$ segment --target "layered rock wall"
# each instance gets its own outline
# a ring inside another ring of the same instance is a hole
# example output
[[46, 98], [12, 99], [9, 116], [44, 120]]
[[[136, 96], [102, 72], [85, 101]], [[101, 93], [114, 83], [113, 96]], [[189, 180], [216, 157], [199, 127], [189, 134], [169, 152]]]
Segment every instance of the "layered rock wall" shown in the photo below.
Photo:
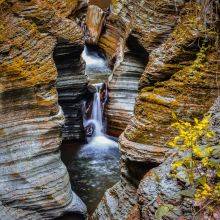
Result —
[[[219, 77], [215, 39], [218, 33], [213, 25], [215, 21], [209, 19], [216, 17], [215, 5], [211, 4], [208, 6], [202, 2], [190, 1], [151, 1], [145, 0], [140, 2], [135, 1], [130, 9], [132, 13], [136, 17], [131, 18], [131, 27], [130, 34], [137, 39], [138, 44], [142, 45], [149, 54], [149, 61], [141, 77], [139, 84], [139, 91], [135, 106], [134, 116], [121, 136], [119, 141], [121, 153], [121, 181], [112, 188], [107, 191], [95, 212], [94, 211], [93, 219], [130, 219], [129, 217], [134, 216], [138, 219], [155, 219], [154, 213], [157, 208], [156, 203], [153, 210], [151, 205], [156, 197], [154, 193], [158, 188], [155, 177], [151, 177], [151, 169], [155, 168], [165, 182], [163, 192], [169, 201], [179, 188], [174, 187], [176, 183], [168, 180], [162, 175], [168, 172], [169, 162], [167, 162], [158, 167], [170, 153], [169, 149], [166, 144], [175, 134], [171, 127], [172, 122], [174, 122], [173, 113], [179, 118], [191, 122], [195, 118], [202, 118], [208, 111], [213, 104], [218, 94]], [[125, 4], [124, 8], [128, 8], [128, 2], [122, 0], [120, 5]], [[190, 219], [192, 215], [189, 210], [186, 217]], [[178, 216], [185, 210], [181, 206]], [[114, 54], [109, 52], [109, 48], [105, 50], [107, 54]], [[149, 179], [144, 183], [143, 177]], [[119, 51], [121, 47], [117, 47], [115, 51]], [[118, 10], [123, 11], [120, 6]], [[171, 194], [170, 188], [174, 190]], [[154, 186], [150, 181], [154, 181]]]
[[135, 102], [138, 90], [139, 80], [144, 70], [147, 61], [147, 57], [140, 57], [136, 52], [129, 51], [124, 54], [124, 59], [117, 68], [113, 71], [111, 79], [108, 84], [109, 94], [109, 99], [108, 103], [106, 107], [105, 113], [107, 120], [107, 133], [114, 136], [118, 137], [125, 129], [133, 115]]
[[64, 123], [64, 118], [63, 113], [58, 104], [58, 97], [55, 85], [57, 74], [56, 68], [53, 59], [53, 52], [57, 38], [76, 44], [82, 45], [82, 36], [80, 30], [74, 22], [65, 18], [73, 10], [78, 1], [0, 1], [0, 71], [1, 83], [0, 87], [1, 101], [1, 113], [0, 118], [1, 122], [0, 173], [0, 215], [2, 219], [50, 219], [61, 215], [64, 213], [69, 212], [85, 214], [86, 210], [85, 206], [79, 198], [72, 192], [67, 171], [60, 158], [59, 146], [61, 142], [61, 127]]
[[61, 106], [64, 113], [65, 119], [65, 123], [62, 129], [62, 136], [63, 140], [67, 140], [84, 141], [85, 137], [83, 124], [82, 101], [85, 96], [87, 89], [87, 78], [85, 74], [85, 66], [84, 62], [81, 57], [82, 52], [84, 47], [83, 44], [79, 45], [65, 42], [61, 42], [56, 45], [54, 53], [54, 58], [58, 72], [58, 77], [56, 87], [58, 91], [59, 99], [59, 103]]
[[[101, 1], [91, 1], [91, 4], [95, 3], [96, 7], [90, 6], [90, 13], [86, 15], [93, 15], [93, 20], [99, 21], [100, 13], [95, 13], [96, 8], [100, 5], [102, 11], [105, 12], [105, 20], [102, 26], [101, 30], [96, 26], [100, 24], [95, 22], [88, 24], [87, 29], [92, 30], [86, 41], [91, 42], [92, 40], [92, 36], [100, 36], [96, 39], [96, 43], [99, 48], [104, 51], [109, 61], [109, 64], [114, 64], [117, 60], [118, 64], [121, 60], [122, 62], [123, 52], [125, 47], [126, 39], [130, 32], [131, 20], [133, 15], [131, 13], [131, 9], [133, 5], [130, 0], [125, 1], [117, 1], [113, 6], [111, 3], [110, 7], [102, 7]], [[96, 3], [99, 2], [100, 4]]]
[[99, 39], [102, 29], [105, 18], [105, 12], [99, 7], [95, 5], [90, 5], [88, 8], [86, 18], [86, 26], [88, 30], [88, 38], [87, 43], [92, 44], [97, 44], [97, 42]]

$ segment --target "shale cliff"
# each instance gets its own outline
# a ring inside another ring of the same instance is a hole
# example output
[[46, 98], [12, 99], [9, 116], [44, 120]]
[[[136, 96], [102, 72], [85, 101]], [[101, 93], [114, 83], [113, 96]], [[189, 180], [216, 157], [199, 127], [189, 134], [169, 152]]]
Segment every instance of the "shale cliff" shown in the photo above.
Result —
[[[127, 120], [128, 125], [120, 137], [119, 141], [121, 153], [121, 181], [106, 192], [98, 207], [93, 215], [93, 219], [154, 219], [158, 204], [157, 198], [160, 193], [164, 200], [178, 208], [177, 214], [167, 219], [177, 219], [185, 214], [184, 218], [192, 220], [192, 213], [189, 208], [193, 204], [184, 204], [184, 199], [179, 192], [178, 183], [169, 179], [168, 175], [172, 158], [170, 156], [170, 149], [166, 143], [176, 134], [170, 125], [175, 121], [173, 115], [182, 120], [192, 122], [194, 118], [202, 118], [204, 114], [208, 112], [218, 96], [219, 75], [217, 61], [216, 39], [218, 35], [215, 27], [217, 14], [215, 2], [209, 4], [205, 1], [186, 1], [182, 0], [174, 1], [165, 0], [157, 1], [128, 1], [112, 1], [111, 9], [106, 16], [102, 31], [96, 44], [105, 51], [110, 64], [114, 64], [113, 76], [110, 82], [110, 101], [107, 111], [107, 115], [115, 111], [116, 107], [114, 96], [119, 100], [117, 109], [119, 113], [111, 117], [112, 124], [116, 125], [117, 129], [121, 129], [121, 124], [118, 114], [123, 118], [125, 107], [118, 107], [123, 103], [120, 99], [121, 93], [113, 93], [123, 87], [120, 81], [125, 73], [131, 69], [132, 60], [128, 61], [128, 47], [126, 43], [128, 38], [133, 38], [133, 42], [136, 47], [141, 47], [149, 57], [145, 56], [146, 67], [140, 77], [138, 94], [135, 105], [134, 116], [130, 121]], [[125, 91], [131, 91], [130, 79]], [[219, 115], [219, 104], [216, 104], [216, 110], [215, 115]], [[122, 76], [118, 73], [121, 69]], [[159, 175], [151, 174], [155, 172]]]
[[[1, 119], [0, 176], [0, 219], [49, 219], [60, 216], [65, 213], [79, 213], [83, 215], [86, 213], [86, 207], [71, 189], [68, 174], [66, 169], [60, 158], [59, 146], [61, 143], [61, 127], [64, 123], [64, 115], [58, 103], [58, 97], [55, 83], [57, 76], [57, 72], [53, 57], [53, 52], [57, 42], [65, 42], [70, 45], [81, 48], [83, 47], [82, 32], [75, 22], [66, 18], [74, 9], [77, 5], [77, 1], [34, 1], [0, 1], [0, 67]], [[55, 48], [59, 48], [58, 56], [66, 51], [60, 49], [60, 44]], [[63, 86], [67, 89], [61, 95], [63, 98], [68, 91], [68, 85]], [[65, 79], [58, 80], [58, 87], [60, 88], [62, 83]], [[68, 68], [65, 73], [69, 72]]]
[[142, 54], [144, 56], [140, 56], [141, 51], [129, 50], [124, 54], [124, 58], [120, 65], [116, 67], [114, 71], [111, 79], [108, 86], [109, 92], [109, 101], [107, 105], [106, 104], [106, 109], [105, 114], [107, 118], [107, 133], [117, 137], [124, 131], [126, 127], [133, 115], [134, 109], [135, 101], [137, 94], [139, 82], [140, 77], [144, 70], [147, 62], [147, 56], [146, 52]]
[[61, 106], [65, 116], [65, 123], [62, 130], [62, 136], [63, 140], [84, 141], [85, 138], [83, 124], [82, 105], [82, 101], [86, 94], [87, 90], [87, 78], [85, 75], [85, 66], [84, 62], [81, 57], [82, 52], [84, 47], [83, 43], [80, 44], [70, 43], [64, 41], [57, 44], [54, 51], [54, 59], [58, 72], [58, 77], [56, 87], [58, 91], [59, 99], [59, 103]]

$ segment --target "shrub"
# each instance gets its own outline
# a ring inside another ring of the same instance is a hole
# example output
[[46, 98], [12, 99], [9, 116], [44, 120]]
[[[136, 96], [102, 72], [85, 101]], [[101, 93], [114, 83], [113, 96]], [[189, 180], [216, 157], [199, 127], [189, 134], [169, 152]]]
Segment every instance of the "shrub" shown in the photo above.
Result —
[[212, 211], [216, 206], [220, 205], [220, 169], [219, 158], [215, 158], [216, 151], [220, 152], [219, 146], [214, 147], [209, 144], [214, 136], [214, 132], [210, 128], [210, 116], [206, 116], [200, 121], [194, 118], [194, 124], [178, 120], [177, 122], [172, 125], [178, 131], [178, 135], [174, 139], [168, 143], [169, 146], [177, 149], [177, 157], [172, 164], [172, 176], [178, 179], [183, 180], [187, 183], [189, 187], [195, 202], [195, 207], [199, 208], [196, 213], [200, 213], [200, 210]]

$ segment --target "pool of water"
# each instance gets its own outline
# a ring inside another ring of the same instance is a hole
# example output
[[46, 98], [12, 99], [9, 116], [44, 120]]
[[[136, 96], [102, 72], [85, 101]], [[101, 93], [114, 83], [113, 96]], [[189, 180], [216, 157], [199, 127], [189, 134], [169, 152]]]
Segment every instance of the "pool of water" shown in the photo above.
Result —
[[87, 206], [89, 215], [93, 212], [107, 189], [113, 186], [119, 179], [119, 159], [120, 157], [118, 148], [117, 143], [103, 135], [94, 137], [89, 143], [84, 145], [79, 143], [63, 143], [61, 147], [61, 157], [66, 166], [68, 170], [73, 191], [80, 197]]

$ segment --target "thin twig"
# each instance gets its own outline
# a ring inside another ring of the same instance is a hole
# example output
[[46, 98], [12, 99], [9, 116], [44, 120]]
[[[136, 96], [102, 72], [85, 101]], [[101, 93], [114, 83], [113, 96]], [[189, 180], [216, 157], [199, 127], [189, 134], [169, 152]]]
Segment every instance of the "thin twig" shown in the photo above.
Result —
[[193, 215], [193, 220], [195, 219], [196, 215], [204, 209], [214, 201], [210, 201], [205, 205]]

